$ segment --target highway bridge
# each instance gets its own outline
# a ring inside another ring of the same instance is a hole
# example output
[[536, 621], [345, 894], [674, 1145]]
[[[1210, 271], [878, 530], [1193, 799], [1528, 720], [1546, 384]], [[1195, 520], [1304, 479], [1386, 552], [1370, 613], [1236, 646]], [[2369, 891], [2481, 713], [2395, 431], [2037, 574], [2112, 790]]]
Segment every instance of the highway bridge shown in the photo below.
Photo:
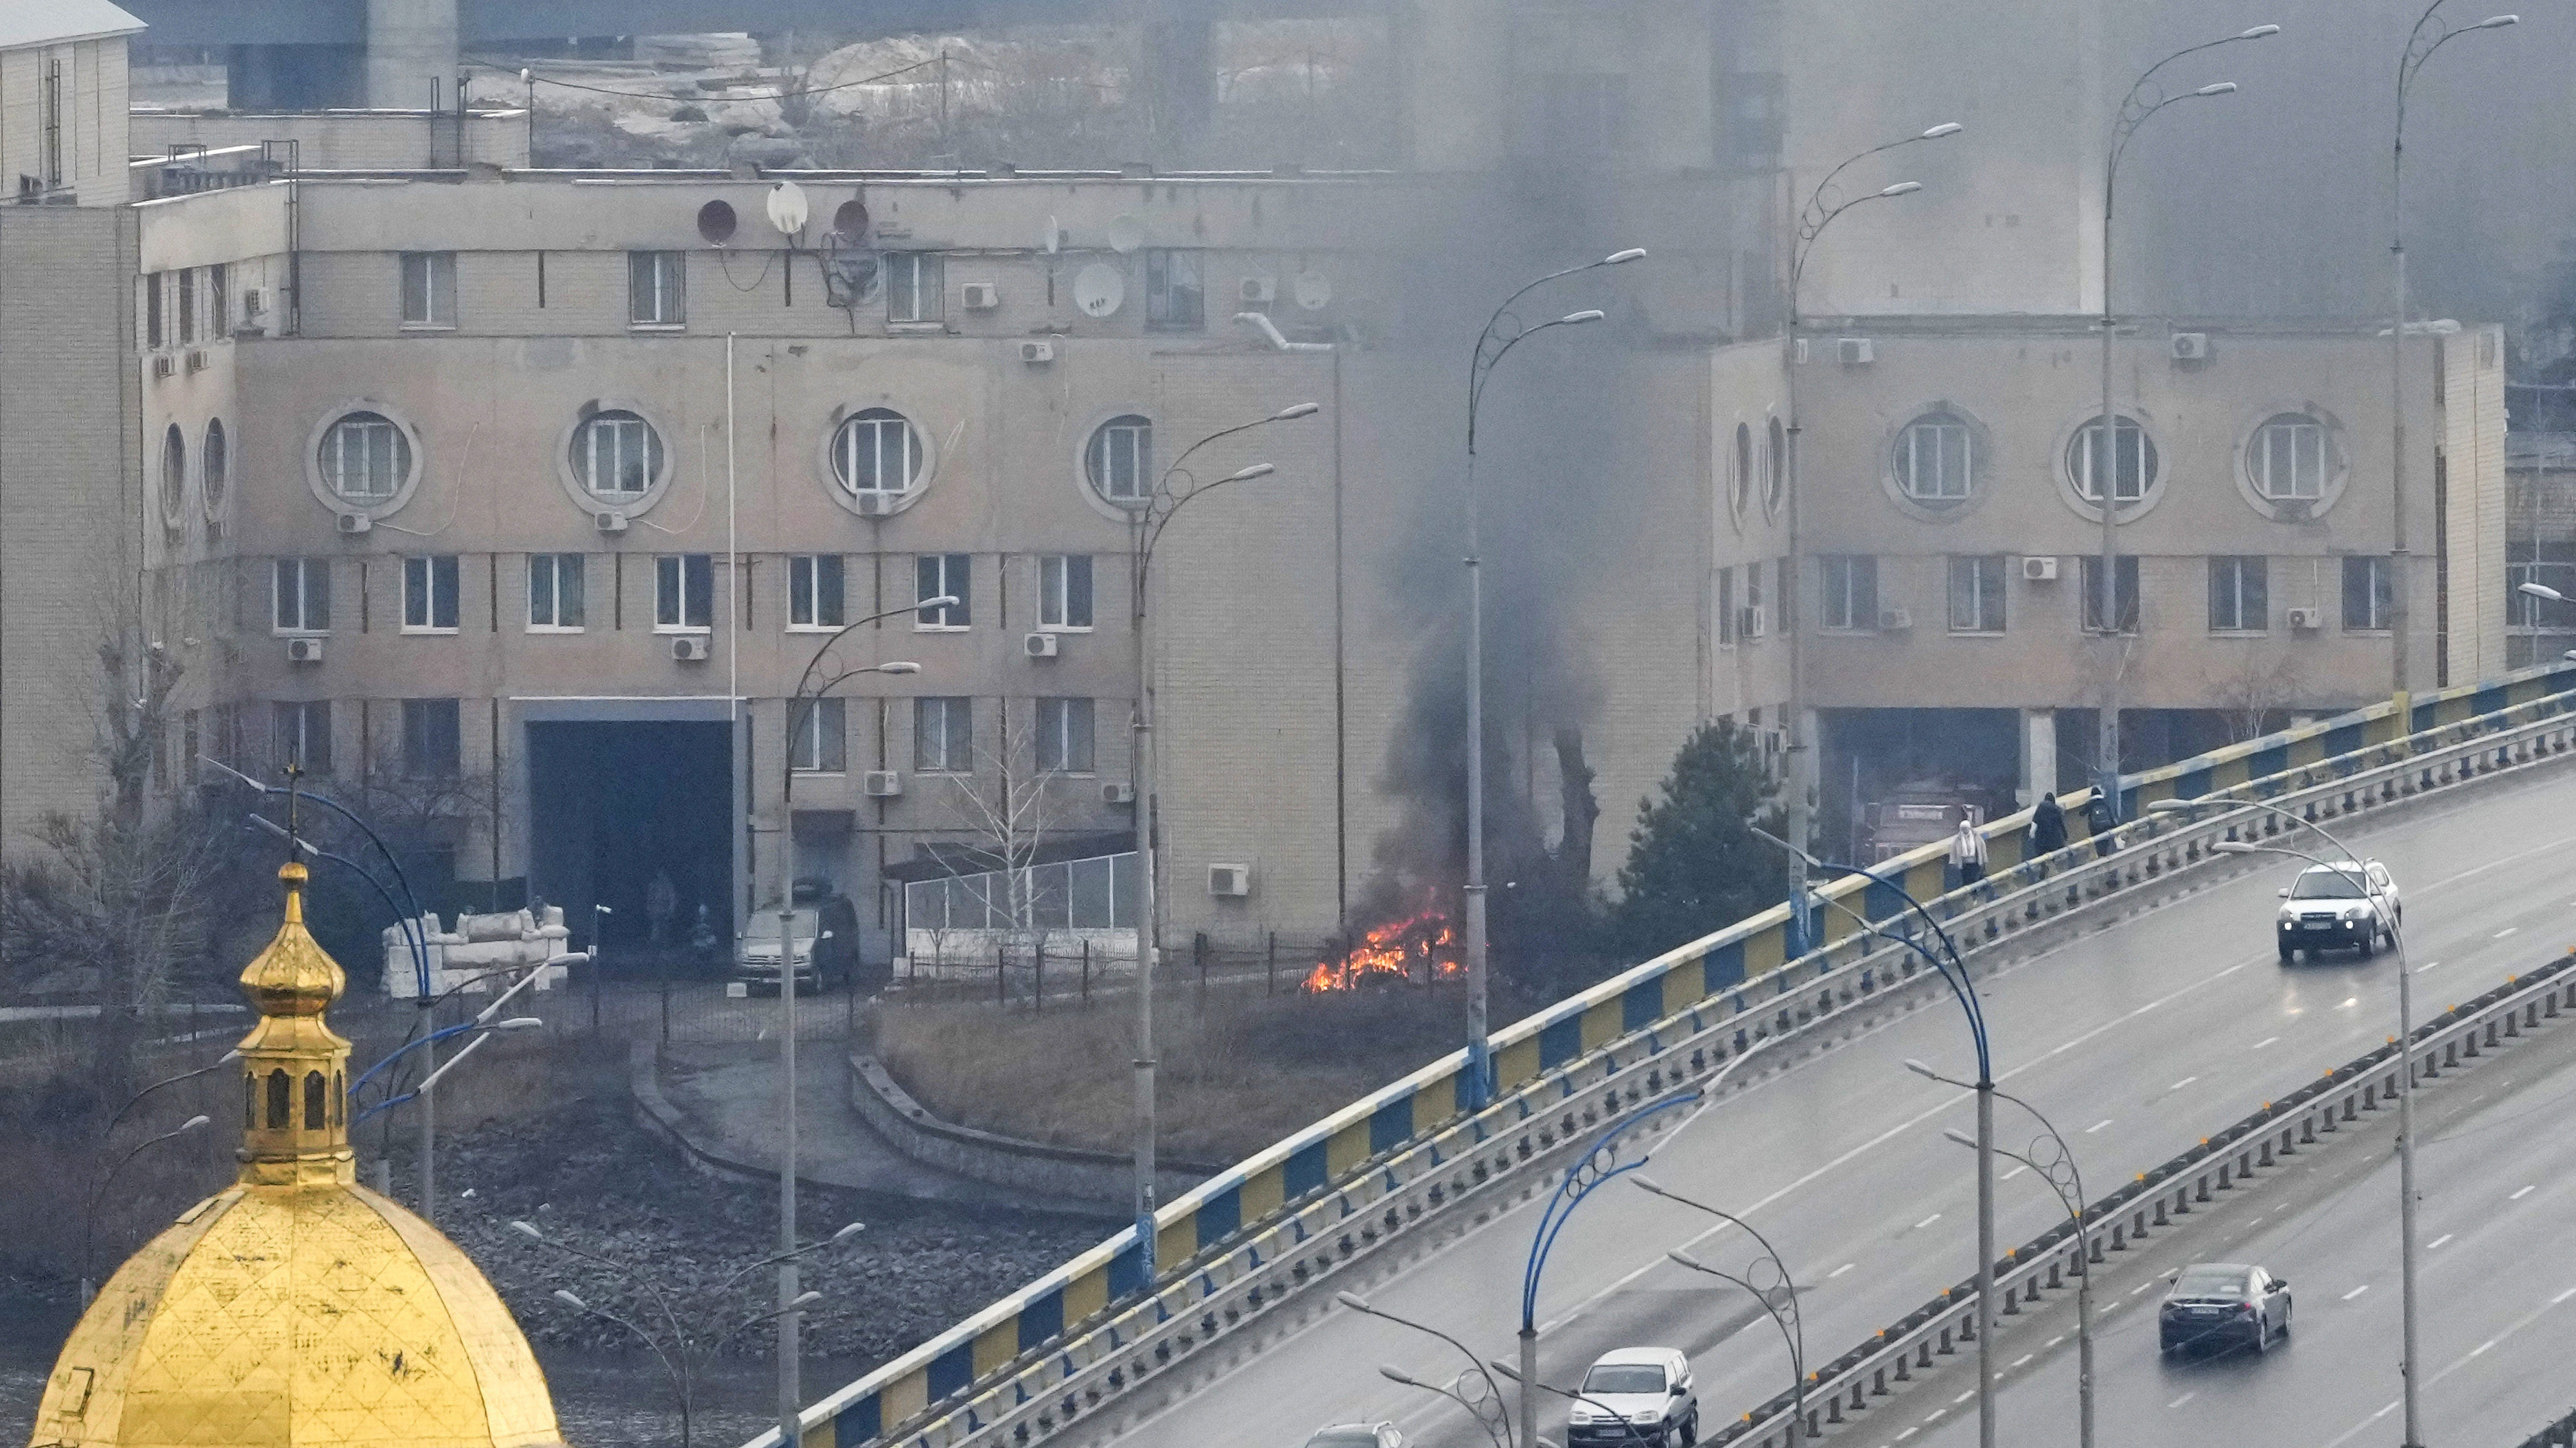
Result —
[[[1886, 937], [1903, 904], [1877, 886], [1838, 891], [1825, 954], [1781, 964], [1782, 909], [1720, 932], [1498, 1035], [1505, 1101], [1469, 1118], [1453, 1106], [1455, 1062], [1438, 1063], [1164, 1208], [1160, 1276], [1147, 1294], [1127, 1235], [807, 1411], [805, 1443], [1295, 1445], [1326, 1422], [1390, 1419], [1428, 1448], [1489, 1441], [1458, 1406], [1380, 1376], [1380, 1364], [1445, 1383], [1465, 1364], [1439, 1341], [1333, 1305], [1344, 1290], [1508, 1360], [1540, 1197], [1603, 1122], [1745, 1064], [1742, 1078], [1622, 1142], [1666, 1188], [1749, 1218], [1778, 1247], [1801, 1290], [1809, 1367], [1824, 1364], [1975, 1273], [1973, 1158], [1943, 1134], [1971, 1123], [1965, 1097], [1904, 1070], [1908, 1057], [1973, 1075], [1962, 1019]], [[2396, 1024], [2394, 957], [2278, 963], [2271, 938], [2274, 894], [2301, 862], [2211, 851], [2249, 820], [2149, 814], [2111, 844], [2022, 862], [2013, 821], [1996, 826], [1997, 880], [1937, 903], [1973, 952], [2002, 1086], [2048, 1112], [2073, 1145], [2095, 1199], [2388, 1042]], [[2239, 790], [2314, 817], [2393, 869], [2403, 886], [2419, 1022], [2566, 955], [2576, 938], [2576, 674], [2561, 667], [2419, 701], [2402, 722], [2386, 705], [2123, 781], [2128, 807]], [[2261, 1427], [2269, 1441], [2331, 1448], [2397, 1395], [2392, 1311], [2396, 1193], [2358, 1126], [2341, 1144], [2234, 1196], [2204, 1230], [2159, 1237], [2104, 1267], [2104, 1443]], [[2550, 1154], [2525, 1148], [2576, 1055], [2571, 1030], [2428, 1091], [2423, 1199], [2426, 1257], [2428, 1422], [2453, 1412], [2510, 1440], [2567, 1410], [2567, 1387], [2530, 1357], [2576, 1278], [2539, 1240], [2561, 1191]], [[1537, 1301], [1541, 1378], [1565, 1384], [1610, 1347], [1661, 1343], [1691, 1355], [1709, 1438], [1785, 1391], [1792, 1375], [1778, 1335], [1750, 1297], [1668, 1261], [1674, 1247], [1735, 1270], [1752, 1255], [1743, 1235], [1621, 1181], [1590, 1197], [1557, 1237]], [[2260, 1363], [2160, 1364], [2144, 1324], [2162, 1273], [2181, 1260], [2259, 1259], [2298, 1285], [2296, 1345]], [[1997, 1334], [2009, 1442], [2073, 1442], [2073, 1372], [2054, 1300]], [[1856, 1442], [1951, 1441], [1975, 1375], [1952, 1366], [1834, 1430]], [[2001, 1183], [1999, 1245], [2062, 1226], [2064, 1211], [2032, 1174]], [[1894, 863], [1916, 896], [1938, 895], [1937, 858]], [[2004, 1108], [2002, 1142], [2033, 1138]], [[1563, 1442], [1561, 1411], [1538, 1430]]]

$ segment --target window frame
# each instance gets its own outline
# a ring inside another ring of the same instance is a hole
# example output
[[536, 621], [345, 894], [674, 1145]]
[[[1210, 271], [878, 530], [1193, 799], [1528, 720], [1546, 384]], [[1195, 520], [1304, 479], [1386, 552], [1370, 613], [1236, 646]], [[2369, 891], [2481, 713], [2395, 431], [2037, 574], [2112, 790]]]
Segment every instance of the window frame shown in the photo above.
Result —
[[[525, 631], [534, 634], [578, 634], [586, 631], [586, 555], [579, 553], [537, 553], [528, 553], [528, 586]], [[546, 595], [551, 618], [541, 622], [538, 617], [538, 581], [541, 571], [546, 579]], [[573, 584], [573, 622], [563, 622], [567, 564]]]
[[[972, 629], [972, 589], [973, 555], [968, 553], [927, 553], [915, 555], [915, 605], [926, 599], [952, 595], [959, 600], [955, 605], [934, 610], [916, 607], [913, 612], [916, 633], [962, 633]], [[936, 612], [937, 619], [926, 616]]]
[[[914, 723], [914, 770], [920, 774], [964, 775], [973, 773], [973, 696], [915, 696]], [[940, 746], [935, 761], [924, 745], [935, 736]], [[926, 726], [934, 711], [940, 716], [935, 734]], [[952, 757], [962, 752], [963, 760]]]
[[[2253, 636], [2269, 633], [2268, 557], [2264, 555], [2213, 555], [2208, 558], [2208, 631], [2214, 635]], [[2228, 607], [2227, 615], [2233, 622], [2222, 622], [2222, 576]], [[2247, 623], [2249, 602], [2253, 612], [2253, 622]]]
[[[272, 637], [327, 637], [331, 632], [331, 560], [327, 557], [281, 556], [272, 560]], [[289, 568], [294, 569], [296, 600], [293, 623], [287, 622], [286, 583]], [[319, 622], [314, 622], [315, 580], [319, 580]]]
[[[1833, 632], [1872, 632], [1878, 628], [1880, 607], [1875, 555], [1820, 554], [1820, 629]], [[1865, 589], [1867, 602], [1865, 610], [1854, 607]]]
[[[1038, 556], [1038, 632], [1074, 634], [1094, 632], [1097, 615], [1097, 568], [1092, 554], [1044, 554]], [[1080, 604], [1080, 622], [1073, 621], [1077, 591]], [[1080, 584], [1078, 592], [1073, 585], [1078, 574]]]
[[[886, 320], [889, 327], [945, 327], [945, 254], [934, 250], [898, 250], [881, 253], [883, 279], [881, 286], [886, 304]], [[899, 299], [910, 301], [909, 307], [898, 307]]]
[[[685, 329], [687, 322], [687, 254], [684, 250], [632, 249], [628, 251], [628, 321], [629, 329], [647, 331], [675, 331]], [[649, 300], [649, 309], [641, 304]]]
[[[2113, 509], [2123, 511], [2142, 508], [2156, 495], [2164, 478], [2162, 453], [2145, 418], [2131, 411], [2113, 414]], [[2101, 426], [2098, 410], [2079, 420], [2069, 434], [2059, 462], [2066, 481], [2077, 503], [2088, 509], [2101, 509], [2103, 502], [2088, 489], [2097, 450], [2089, 445], [2090, 434]], [[2118, 445], [2124, 434], [2134, 434], [2138, 440], [2139, 486], [2134, 496], [2120, 491], [2121, 451]]]
[[848, 734], [846, 700], [839, 696], [827, 696], [789, 701], [789, 709], [803, 708], [801, 715], [791, 715], [787, 749], [790, 772], [804, 776], [846, 775]]
[[[907, 413], [880, 404], [851, 412], [837, 420], [827, 439], [826, 452], [829, 476], [842, 497], [852, 500], [874, 497], [892, 500], [910, 496], [924, 485], [929, 468], [929, 451], [926, 438]], [[900, 488], [864, 487], [859, 484], [859, 463], [862, 453], [855, 438], [864, 430], [872, 439], [864, 455], [873, 460], [869, 470], [882, 482], [886, 430], [891, 424], [902, 428], [901, 460], [904, 479]]]
[[[655, 554], [653, 633], [661, 635], [705, 635], [713, 632], [713, 555], [707, 553]], [[665, 607], [675, 599], [676, 607]]]
[[[1033, 755], [1032, 764], [1037, 773], [1081, 777], [1097, 775], [1098, 769], [1096, 700], [1080, 696], [1042, 696], [1034, 701]], [[1078, 733], [1079, 762], [1074, 762]], [[1056, 762], [1048, 763], [1051, 753]]]
[[400, 633], [405, 635], [452, 636], [461, 630], [461, 569], [459, 555], [411, 555], [402, 555]]
[[[2332, 431], [2327, 421], [2309, 412], [2279, 411], [2266, 416], [2253, 431], [2246, 451], [2248, 480], [2257, 496], [2267, 503], [2296, 505], [2313, 509], [2325, 503], [2333, 482]], [[2312, 434], [2314, 450], [2314, 474], [2312, 491], [2275, 492], [2271, 487], [2272, 465], [2271, 437], [2276, 430], [2292, 432], [2290, 468], [2294, 490], [2299, 469], [2300, 433]]]
[[[324, 494], [337, 506], [363, 511], [391, 510], [404, 500], [418, 466], [418, 453], [408, 427], [389, 414], [372, 406], [357, 406], [337, 412], [322, 426], [313, 453], [315, 470]], [[390, 471], [383, 490], [351, 493], [343, 485], [350, 452], [346, 438], [354, 434], [369, 439], [360, 443], [360, 470], [372, 478], [376, 464], [373, 438], [379, 434], [390, 443], [385, 460]]]
[[[1206, 328], [1205, 252], [1197, 248], [1146, 248], [1143, 253], [1144, 289], [1146, 293], [1146, 330], [1150, 332], [1203, 332]], [[1175, 266], [1183, 266], [1191, 274], [1186, 284], [1176, 287]], [[1175, 315], [1174, 297], [1187, 297], [1186, 315]]]
[[[2395, 595], [2386, 554], [2347, 554], [2342, 557], [2339, 611], [2343, 632], [2350, 634], [2385, 635], [2394, 632], [2391, 617]], [[2361, 565], [2368, 608], [2364, 623], [2355, 624], [2353, 608], [2356, 565]]]
[[[1890, 451], [1889, 465], [1896, 490], [1905, 502], [1926, 510], [1946, 513], [1975, 501], [1981, 450], [1976, 424], [1954, 409], [1944, 406], [1921, 411], [1899, 427]], [[1931, 434], [1933, 467], [1937, 481], [1946, 485], [1950, 474], [1948, 434], [1957, 433], [1959, 476], [1956, 491], [1923, 492], [1916, 486], [1922, 475], [1922, 435]]]
[[[833, 633], [848, 625], [845, 556], [837, 553], [787, 555], [787, 586], [788, 600], [786, 633]], [[828, 618], [821, 606], [828, 591], [831, 604]]]
[[2100, 568], [2099, 554], [2079, 554], [2078, 581], [2079, 632], [2089, 635], [2135, 636], [2140, 632], [2142, 608], [2140, 556], [2134, 553], [2116, 554], [2112, 588], [2112, 607], [2124, 615], [2121, 627], [2115, 631], [2100, 628], [2097, 601], [2099, 591], [2094, 575]]
[[[668, 446], [651, 420], [635, 409], [620, 406], [599, 408], [578, 419], [571, 432], [565, 460], [580, 495], [590, 504], [609, 509], [639, 510], [657, 492], [669, 464]], [[611, 437], [609, 468], [612, 476], [625, 477], [625, 437], [631, 432], [641, 432], [643, 484], [635, 490], [604, 491], [597, 486], [602, 452], [600, 438]]]
[[[457, 328], [456, 281], [457, 253], [450, 251], [406, 251], [398, 253], [398, 323], [404, 331], [452, 331]], [[420, 305], [415, 315], [415, 299]]]
[[[332, 774], [332, 709], [330, 700], [274, 700], [272, 708], [270, 757], [280, 768], [290, 762], [286, 745], [291, 726], [297, 748], [293, 760], [306, 774], [327, 777]], [[311, 747], [318, 738], [318, 761]]]
[[[1124, 515], [1147, 507], [1159, 483], [1153, 468], [1154, 422], [1144, 413], [1129, 412], [1113, 415], [1094, 427], [1084, 443], [1082, 459], [1083, 481], [1093, 496]], [[1122, 440], [1127, 444], [1126, 464], [1131, 473], [1132, 495], [1110, 491], [1111, 446]]]
[[[401, 700], [403, 737], [401, 763], [403, 777], [415, 779], [456, 779], [463, 775], [462, 740], [463, 736], [461, 699], [453, 698], [406, 698]], [[450, 724], [444, 731], [445, 751], [419, 746], [440, 744], [442, 719]]]
[[[2009, 633], [2008, 555], [1960, 554], [1945, 557], [1945, 621], [1950, 635], [1964, 637], [1997, 637]], [[1963, 623], [1961, 585], [1964, 564], [1973, 616]]]

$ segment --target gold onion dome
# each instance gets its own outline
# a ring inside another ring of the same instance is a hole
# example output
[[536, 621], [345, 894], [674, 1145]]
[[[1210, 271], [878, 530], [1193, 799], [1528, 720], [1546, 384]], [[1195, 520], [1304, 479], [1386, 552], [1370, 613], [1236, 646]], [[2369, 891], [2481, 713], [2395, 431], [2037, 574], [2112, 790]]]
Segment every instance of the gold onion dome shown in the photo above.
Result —
[[472, 1262], [433, 1227], [391, 1200], [356, 1185], [346, 1119], [347, 1041], [330, 1031], [323, 1014], [345, 987], [342, 969], [304, 928], [301, 895], [307, 869], [291, 861], [279, 872], [287, 890], [282, 928], [239, 978], [261, 1018], [240, 1044], [243, 1115], [239, 1182], [194, 1206], [119, 1269], [84, 1313], [62, 1350], [37, 1412], [30, 1448], [118, 1445], [122, 1448], [339, 1448], [537, 1448], [562, 1442], [543, 1374], [509, 1312]]

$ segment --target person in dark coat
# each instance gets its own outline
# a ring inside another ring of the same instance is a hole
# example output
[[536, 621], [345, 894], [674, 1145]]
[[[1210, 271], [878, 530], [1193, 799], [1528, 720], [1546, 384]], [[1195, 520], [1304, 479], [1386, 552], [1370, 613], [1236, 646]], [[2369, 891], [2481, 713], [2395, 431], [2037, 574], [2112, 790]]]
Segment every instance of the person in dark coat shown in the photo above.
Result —
[[2107, 856], [2114, 848], [2109, 834], [2116, 827], [2117, 821], [2108, 797], [2098, 789], [2086, 807], [2086, 816], [2091, 834], [2094, 839], [2097, 857]]
[[2064, 812], [2052, 790], [2044, 794], [2042, 800], [2034, 807], [2031, 830], [2034, 857], [2051, 853], [2064, 847], [2067, 839]]

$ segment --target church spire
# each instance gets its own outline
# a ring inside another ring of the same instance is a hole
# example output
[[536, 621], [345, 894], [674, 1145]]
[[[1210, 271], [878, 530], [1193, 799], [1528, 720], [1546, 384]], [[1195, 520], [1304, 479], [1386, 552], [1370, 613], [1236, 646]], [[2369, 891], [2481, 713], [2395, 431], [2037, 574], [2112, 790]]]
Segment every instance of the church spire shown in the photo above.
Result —
[[278, 872], [286, 891], [282, 924], [274, 939], [245, 969], [239, 979], [260, 1019], [239, 1045], [242, 1072], [242, 1183], [258, 1187], [354, 1182], [354, 1157], [349, 1145], [346, 1115], [346, 1072], [350, 1043], [329, 1029], [324, 1013], [345, 991], [345, 972], [306, 930], [302, 897], [309, 871], [292, 858]]

